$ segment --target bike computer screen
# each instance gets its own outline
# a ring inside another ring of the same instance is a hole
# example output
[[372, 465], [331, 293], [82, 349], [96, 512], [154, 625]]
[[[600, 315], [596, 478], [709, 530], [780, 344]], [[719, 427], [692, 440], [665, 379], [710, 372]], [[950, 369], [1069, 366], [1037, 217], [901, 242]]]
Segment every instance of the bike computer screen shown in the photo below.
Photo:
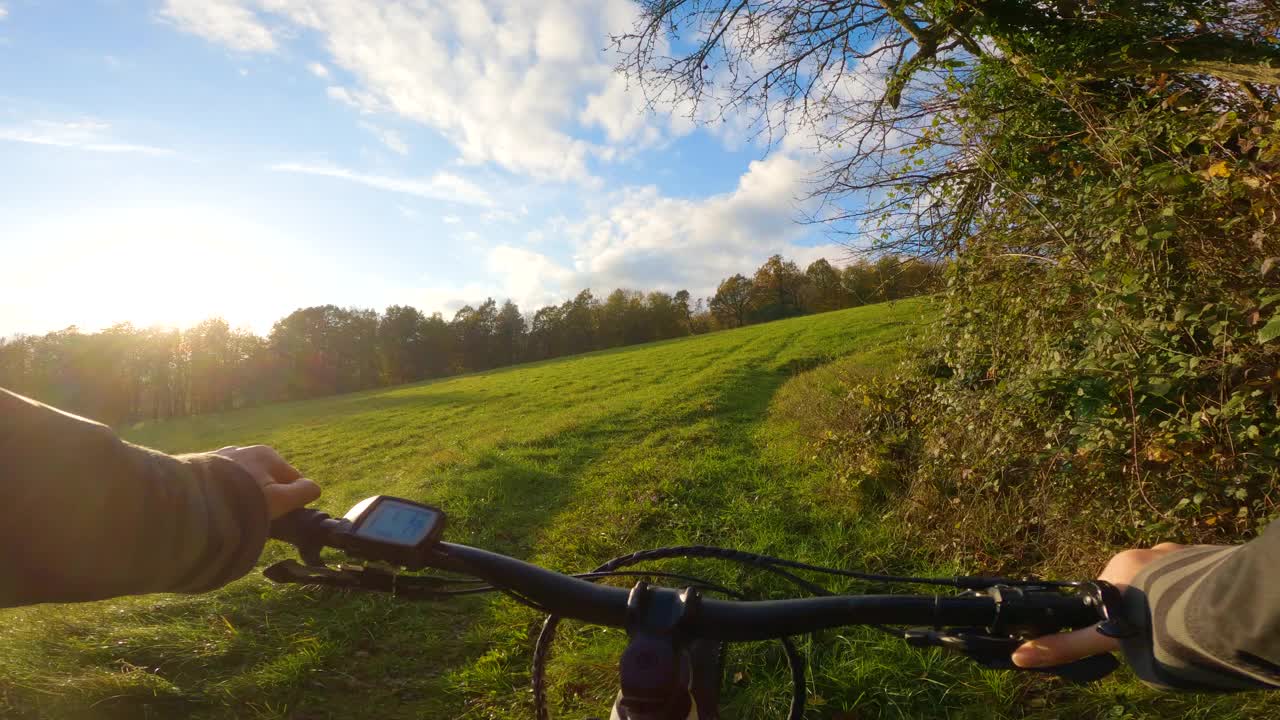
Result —
[[355, 535], [368, 539], [393, 543], [410, 547], [415, 547], [428, 537], [440, 517], [439, 511], [419, 505], [411, 505], [397, 500], [385, 498], [372, 509], [355, 530]]
[[438, 508], [390, 496], [374, 496], [359, 503], [348, 512], [345, 519], [351, 523], [349, 533], [351, 546], [347, 547], [365, 558], [395, 560], [409, 557], [405, 552], [425, 549], [435, 542], [443, 530], [445, 515]]

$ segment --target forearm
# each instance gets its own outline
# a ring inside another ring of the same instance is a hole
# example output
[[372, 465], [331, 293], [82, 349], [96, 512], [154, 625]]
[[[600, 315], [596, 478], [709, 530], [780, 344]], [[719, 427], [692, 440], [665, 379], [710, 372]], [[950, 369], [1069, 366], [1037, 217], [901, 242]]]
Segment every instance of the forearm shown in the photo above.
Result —
[[255, 563], [267, 535], [267, 512], [262, 493], [252, 476], [232, 460], [207, 454], [173, 458], [126, 443], [105, 426], [71, 416], [0, 390], [0, 507], [7, 517], [0, 525], [0, 605], [91, 600], [121, 595], [163, 591], [194, 592], [211, 589], [245, 574]]
[[1179, 551], [1148, 565], [1139, 573], [1126, 594], [1130, 617], [1141, 623], [1141, 635], [1124, 643], [1125, 656], [1143, 680], [1162, 688], [1223, 691], [1280, 688], [1280, 567], [1280, 524], [1273, 524], [1262, 536], [1243, 546], [1198, 546]]

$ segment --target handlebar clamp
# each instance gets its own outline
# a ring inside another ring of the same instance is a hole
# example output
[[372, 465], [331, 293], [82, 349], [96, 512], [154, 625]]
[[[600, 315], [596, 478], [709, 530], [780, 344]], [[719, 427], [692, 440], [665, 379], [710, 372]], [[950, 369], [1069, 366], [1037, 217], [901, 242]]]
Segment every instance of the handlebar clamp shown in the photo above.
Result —
[[640, 580], [631, 590], [626, 607], [625, 624], [630, 640], [621, 658], [619, 666], [621, 693], [616, 703], [617, 716], [627, 718], [686, 717], [691, 709], [690, 680], [693, 669], [687, 651], [689, 640], [681, 628], [686, 622], [697, 615], [701, 607], [702, 595], [698, 588], [688, 587], [678, 592], [658, 592], [646, 582]]
[[671, 592], [655, 592], [653, 587], [647, 582], [639, 581], [632, 589], [628, 597], [626, 609], [626, 628], [629, 634], [646, 633], [664, 635], [671, 635], [677, 632], [684, 623], [697, 616], [701, 608], [702, 594], [697, 588], [687, 587], [677, 593]]

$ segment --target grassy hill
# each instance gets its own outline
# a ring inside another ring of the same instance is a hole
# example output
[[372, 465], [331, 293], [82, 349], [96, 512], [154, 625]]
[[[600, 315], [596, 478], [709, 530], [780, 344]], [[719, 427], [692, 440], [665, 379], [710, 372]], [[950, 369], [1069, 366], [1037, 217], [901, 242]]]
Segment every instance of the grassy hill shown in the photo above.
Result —
[[[373, 493], [396, 494], [440, 504], [450, 513], [449, 539], [515, 554], [563, 570], [584, 570], [622, 552], [660, 545], [709, 542], [848, 567], [912, 569], [918, 555], [889, 528], [858, 512], [855, 489], [837, 482], [807, 450], [801, 416], [831, 398], [833, 372], [877, 372], [894, 360], [914, 325], [929, 313], [924, 300], [845, 311], [402, 387], [125, 429], [129, 439], [171, 451], [193, 451], [231, 444], [270, 443], [326, 489], [319, 506], [334, 513]], [[385, 718], [530, 718], [528, 664], [537, 615], [502, 598], [415, 605], [385, 597], [280, 588], [254, 574], [205, 596], [150, 596], [83, 605], [26, 608], [0, 612], [0, 716], [27, 718], [247, 717], [313, 719], [357, 715]], [[860, 630], [826, 634], [805, 648], [809, 658], [812, 717], [1058, 717], [1061, 708], [1122, 718], [1174, 710], [1189, 717], [1213, 717], [1212, 700], [1174, 704], [1117, 679], [1092, 692], [1050, 693], [1049, 684], [1006, 673], [982, 672], [939, 652], [919, 653]], [[562, 631], [552, 668], [556, 718], [608, 713], [623, 633], [571, 625]], [[782, 717], [788, 697], [785, 665], [775, 645], [737, 647], [730, 655], [726, 718]], [[774, 586], [729, 566], [697, 565], [699, 572], [767, 594]], [[262, 564], [286, 557], [287, 548], [271, 542]]]

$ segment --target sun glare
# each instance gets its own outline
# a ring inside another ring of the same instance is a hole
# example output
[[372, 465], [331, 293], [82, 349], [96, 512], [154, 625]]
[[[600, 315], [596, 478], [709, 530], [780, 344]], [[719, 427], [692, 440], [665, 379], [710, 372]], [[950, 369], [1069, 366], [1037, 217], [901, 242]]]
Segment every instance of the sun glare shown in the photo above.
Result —
[[26, 269], [9, 284], [10, 289], [23, 288], [3, 305], [21, 302], [20, 324], [50, 327], [74, 324], [91, 331], [117, 323], [186, 327], [212, 316], [222, 316], [233, 324], [259, 325], [262, 301], [277, 297], [284, 290], [278, 276], [280, 263], [272, 259], [281, 249], [265, 230], [210, 209], [129, 209], [96, 213], [32, 228], [12, 267]]

